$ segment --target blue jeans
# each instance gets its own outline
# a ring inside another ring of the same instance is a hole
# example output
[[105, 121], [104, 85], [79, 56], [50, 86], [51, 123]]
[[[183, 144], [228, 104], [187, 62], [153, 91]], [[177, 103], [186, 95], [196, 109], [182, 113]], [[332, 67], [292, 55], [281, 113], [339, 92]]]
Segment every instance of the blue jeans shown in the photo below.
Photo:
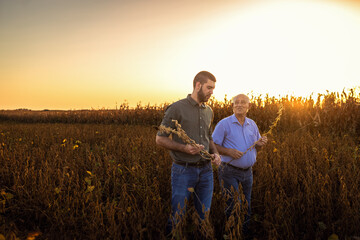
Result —
[[231, 194], [231, 187], [233, 187], [235, 191], [239, 191], [239, 185], [241, 184], [244, 196], [248, 204], [247, 214], [245, 216], [245, 221], [243, 224], [243, 229], [245, 233], [248, 229], [248, 224], [250, 220], [251, 212], [251, 196], [253, 181], [253, 176], [252, 169], [245, 171], [239, 170], [234, 168], [230, 166], [221, 164], [218, 169], [220, 185], [221, 185], [223, 181], [223, 192], [226, 194], [230, 194], [229, 198], [227, 201], [227, 207], [225, 211], [227, 218], [229, 218], [233, 209], [234, 205], [234, 199]]
[[205, 218], [205, 212], [209, 211], [211, 206], [212, 197], [213, 191], [213, 172], [211, 163], [210, 163], [203, 167], [184, 166], [174, 163], [173, 162], [171, 174], [172, 196], [171, 204], [172, 206], [172, 212], [171, 216], [168, 221], [167, 228], [167, 233], [170, 233], [174, 225], [176, 225], [179, 221], [175, 218], [177, 213], [181, 218], [185, 213], [185, 199], [189, 200], [192, 193], [192, 187], [194, 191], [194, 202], [195, 208], [197, 212], [202, 220]]

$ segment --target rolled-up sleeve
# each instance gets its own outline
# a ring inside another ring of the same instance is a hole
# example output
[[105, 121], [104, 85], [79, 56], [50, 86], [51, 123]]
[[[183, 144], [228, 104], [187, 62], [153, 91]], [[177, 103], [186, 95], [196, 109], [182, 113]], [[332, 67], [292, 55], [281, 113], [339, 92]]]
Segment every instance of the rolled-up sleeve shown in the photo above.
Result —
[[[176, 113], [173, 108], [172, 105], [171, 105], [166, 108], [163, 120], [162, 119], [161, 125], [174, 129], [175, 129], [175, 125], [173, 121], [171, 120], [176, 119]], [[159, 136], [163, 136], [168, 137], [170, 134], [164, 132], [158, 131], [157, 134]]]

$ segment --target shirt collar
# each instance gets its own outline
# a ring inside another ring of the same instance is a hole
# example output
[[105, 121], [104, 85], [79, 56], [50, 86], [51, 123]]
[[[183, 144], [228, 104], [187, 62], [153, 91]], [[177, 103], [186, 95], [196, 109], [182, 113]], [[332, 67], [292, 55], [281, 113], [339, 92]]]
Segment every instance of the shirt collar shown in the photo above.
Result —
[[[231, 117], [231, 119], [232, 123], [236, 123], [240, 124], [238, 120], [235, 115], [234, 113]], [[249, 125], [248, 119], [249, 118], [245, 117], [244, 125]]]
[[196, 106], [200, 106], [198, 107], [205, 108], [206, 107], [204, 103], [198, 104], [191, 96], [191, 94], [188, 94], [187, 99], [191, 104], [191, 105]]

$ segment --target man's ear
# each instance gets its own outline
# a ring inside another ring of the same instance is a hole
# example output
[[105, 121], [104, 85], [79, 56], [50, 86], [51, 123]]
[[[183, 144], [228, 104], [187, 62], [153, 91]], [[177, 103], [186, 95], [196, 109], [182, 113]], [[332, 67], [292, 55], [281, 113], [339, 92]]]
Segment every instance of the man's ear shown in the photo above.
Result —
[[196, 82], [195, 88], [196, 92], [199, 92], [201, 87], [201, 83], [200, 82]]

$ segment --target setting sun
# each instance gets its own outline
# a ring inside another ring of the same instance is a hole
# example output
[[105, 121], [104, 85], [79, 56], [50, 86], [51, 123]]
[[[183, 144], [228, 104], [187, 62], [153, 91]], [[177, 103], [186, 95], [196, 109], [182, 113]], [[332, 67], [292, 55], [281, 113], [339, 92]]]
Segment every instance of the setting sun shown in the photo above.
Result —
[[359, 68], [360, 62], [360, 21], [358, 9], [350, 9], [342, 7], [335, 3], [315, 2], [296, 2], [292, 1], [282, 2], [278, 1], [253, 5], [246, 8], [240, 8], [228, 13], [209, 30], [204, 34], [208, 40], [204, 45], [202, 55], [203, 59], [196, 61], [204, 63], [205, 68], [212, 69], [219, 80], [215, 95], [221, 98], [222, 94], [234, 95], [239, 92], [276, 95], [290, 94], [300, 96], [307, 96], [313, 93], [329, 91], [340, 91], [344, 88], [355, 87], [359, 80], [360, 74]]

